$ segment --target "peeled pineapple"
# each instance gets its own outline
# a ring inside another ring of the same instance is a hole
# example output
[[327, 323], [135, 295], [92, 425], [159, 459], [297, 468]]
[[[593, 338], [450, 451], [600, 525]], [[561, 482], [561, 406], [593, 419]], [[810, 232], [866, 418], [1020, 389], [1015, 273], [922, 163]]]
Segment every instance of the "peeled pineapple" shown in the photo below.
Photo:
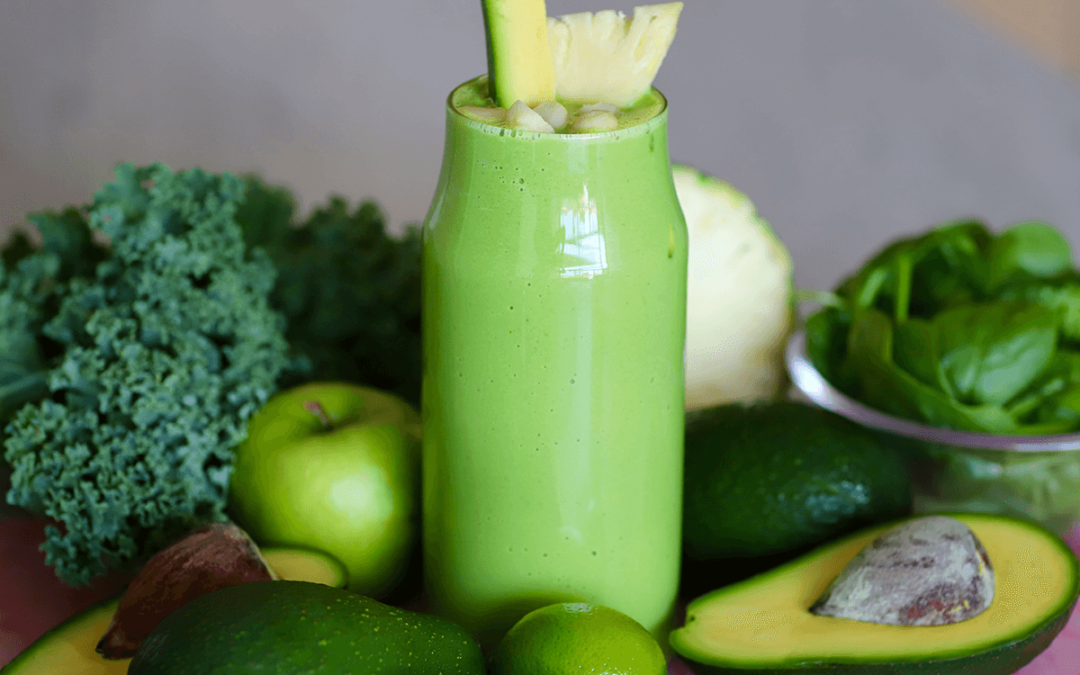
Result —
[[648, 92], [659, 68], [675, 36], [677, 22], [683, 6], [682, 1], [636, 7], [632, 19], [615, 10], [576, 13], [556, 18], [548, 18], [547, 35], [555, 70], [555, 89], [559, 100], [589, 103], [610, 103], [622, 108], [630, 107]]

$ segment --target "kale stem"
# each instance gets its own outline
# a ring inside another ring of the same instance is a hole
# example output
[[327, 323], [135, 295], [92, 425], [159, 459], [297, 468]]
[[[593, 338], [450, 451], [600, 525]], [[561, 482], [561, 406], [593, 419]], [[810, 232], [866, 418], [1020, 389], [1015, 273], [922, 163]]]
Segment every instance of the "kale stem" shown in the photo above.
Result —
[[897, 258], [897, 292], [895, 306], [895, 317], [897, 324], [905, 322], [909, 316], [909, 311], [913, 270], [912, 260], [910, 255], [902, 255]]
[[313, 414], [317, 417], [322, 424], [325, 431], [330, 431], [333, 427], [333, 425], [330, 418], [323, 407], [318, 401], [307, 400], [302, 403], [304, 410]]

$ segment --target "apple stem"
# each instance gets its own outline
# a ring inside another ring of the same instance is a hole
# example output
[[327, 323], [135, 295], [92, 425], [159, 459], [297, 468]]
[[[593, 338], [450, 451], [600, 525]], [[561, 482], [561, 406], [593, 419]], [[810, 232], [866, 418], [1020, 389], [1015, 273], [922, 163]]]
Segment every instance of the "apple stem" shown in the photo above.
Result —
[[325, 430], [330, 430], [332, 427], [332, 423], [323, 406], [317, 401], [308, 400], [303, 402], [303, 407], [306, 411], [316, 415], [322, 424]]

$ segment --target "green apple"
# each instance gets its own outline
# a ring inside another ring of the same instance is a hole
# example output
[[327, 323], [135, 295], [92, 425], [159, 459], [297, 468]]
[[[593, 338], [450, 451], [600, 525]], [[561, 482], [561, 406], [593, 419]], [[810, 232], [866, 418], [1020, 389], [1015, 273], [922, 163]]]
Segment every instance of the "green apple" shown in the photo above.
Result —
[[348, 569], [348, 589], [377, 598], [392, 589], [404, 571], [418, 532], [420, 440], [420, 416], [408, 403], [390, 394], [350, 383], [311, 383], [276, 394], [250, 421], [247, 439], [237, 448], [230, 485], [229, 506], [232, 517], [261, 545], [302, 546], [324, 551], [339, 559]]

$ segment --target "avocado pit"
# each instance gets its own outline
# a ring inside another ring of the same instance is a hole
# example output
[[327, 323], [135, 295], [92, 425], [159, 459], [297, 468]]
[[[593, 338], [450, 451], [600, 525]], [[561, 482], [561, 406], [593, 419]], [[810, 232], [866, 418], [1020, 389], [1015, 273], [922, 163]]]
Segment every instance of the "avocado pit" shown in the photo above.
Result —
[[879, 624], [906, 626], [935, 626], [957, 623], [977, 616], [989, 607], [994, 597], [994, 572], [985, 548], [968, 526], [954, 518], [943, 516], [929, 516], [909, 521], [888, 530], [865, 547], [852, 559], [809, 610], [812, 614]]

